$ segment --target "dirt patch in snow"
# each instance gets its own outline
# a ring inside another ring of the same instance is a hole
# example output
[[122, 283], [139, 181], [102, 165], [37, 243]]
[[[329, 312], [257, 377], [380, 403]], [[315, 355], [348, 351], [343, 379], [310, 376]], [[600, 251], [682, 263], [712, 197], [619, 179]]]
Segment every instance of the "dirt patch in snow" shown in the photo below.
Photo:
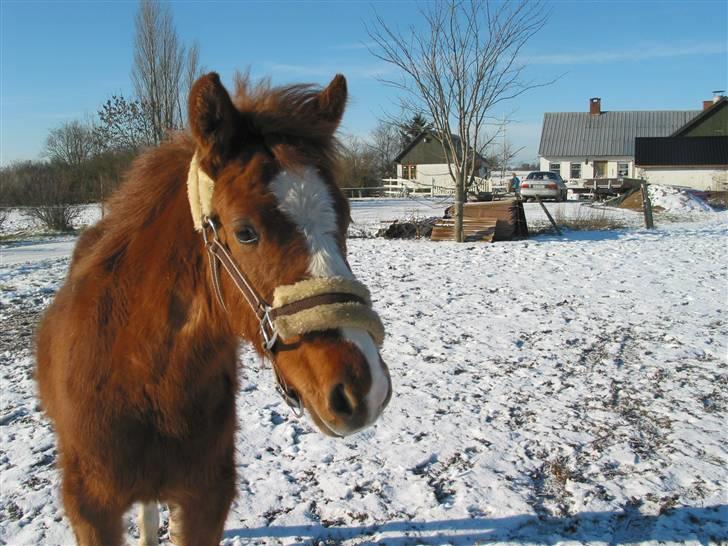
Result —
[[1, 313], [3, 327], [0, 331], [0, 352], [8, 351], [13, 352], [18, 352], [31, 349], [33, 341], [33, 334], [37, 324], [40, 319], [43, 310], [36, 307], [28, 308], [10, 308]]

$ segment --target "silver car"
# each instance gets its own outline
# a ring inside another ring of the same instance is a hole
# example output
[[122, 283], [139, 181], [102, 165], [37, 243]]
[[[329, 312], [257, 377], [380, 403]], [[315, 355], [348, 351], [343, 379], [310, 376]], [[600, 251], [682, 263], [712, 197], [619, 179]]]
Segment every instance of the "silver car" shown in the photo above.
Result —
[[567, 197], [567, 187], [560, 175], [556, 173], [548, 171], [533, 171], [520, 184], [519, 192], [524, 201], [537, 196], [542, 199], [553, 199], [556, 201], [565, 201]]

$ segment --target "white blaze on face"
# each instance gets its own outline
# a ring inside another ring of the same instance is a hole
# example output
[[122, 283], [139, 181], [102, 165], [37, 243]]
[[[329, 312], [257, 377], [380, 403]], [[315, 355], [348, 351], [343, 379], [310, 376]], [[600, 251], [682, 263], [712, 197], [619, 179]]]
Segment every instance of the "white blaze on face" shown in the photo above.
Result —
[[[353, 279], [354, 277], [344, 259], [337, 243], [338, 223], [333, 199], [328, 187], [315, 169], [308, 167], [298, 172], [281, 171], [271, 182], [270, 187], [277, 199], [279, 209], [294, 222], [303, 235], [307, 243], [310, 255], [308, 273], [313, 277], [341, 277]], [[388, 381], [377, 348], [368, 332], [353, 328], [342, 328], [342, 336], [357, 347], [365, 357], [369, 365], [372, 383], [367, 399], [370, 415], [370, 421], [376, 418], [388, 392]]]

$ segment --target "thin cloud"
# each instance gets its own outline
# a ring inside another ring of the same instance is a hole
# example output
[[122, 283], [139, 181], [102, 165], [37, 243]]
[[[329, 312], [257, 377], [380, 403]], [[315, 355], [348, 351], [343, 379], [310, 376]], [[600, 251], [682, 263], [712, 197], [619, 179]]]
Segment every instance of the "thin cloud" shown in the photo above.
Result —
[[361, 42], [342, 44], [334, 47], [334, 49], [343, 50], [366, 50], [375, 48], [380, 47], [378, 43], [374, 41], [366, 41], [368, 42], [361, 41]]
[[616, 62], [637, 61], [684, 56], [723, 54], [728, 53], [728, 47], [725, 43], [715, 42], [711, 43], [689, 44], [683, 45], [664, 44], [643, 46], [636, 46], [628, 50], [614, 51], [600, 51], [583, 53], [579, 52], [571, 53], [562, 53], [525, 56], [521, 59], [530, 64], [558, 64], [562, 65], [585, 64], [602, 64]]
[[61, 120], [78, 120], [83, 118], [83, 114], [79, 112], [50, 112], [52, 113], [38, 114], [36, 117], [40, 119]]
[[275, 73], [284, 73], [298, 76], [319, 77], [332, 74], [332, 72], [327, 68], [321, 65], [290, 64], [268, 62], [270, 63], [264, 63], [268, 71]]
[[392, 71], [392, 67], [386, 63], [377, 63], [369, 65], [352, 65], [345, 62], [338, 64], [323, 65], [319, 64], [310, 65], [302, 64], [292, 64], [268, 62], [263, 64], [269, 72], [278, 74], [282, 73], [299, 77], [309, 77], [316, 78], [331, 77], [337, 73], [341, 73], [350, 78], [367, 78], [383, 76]]

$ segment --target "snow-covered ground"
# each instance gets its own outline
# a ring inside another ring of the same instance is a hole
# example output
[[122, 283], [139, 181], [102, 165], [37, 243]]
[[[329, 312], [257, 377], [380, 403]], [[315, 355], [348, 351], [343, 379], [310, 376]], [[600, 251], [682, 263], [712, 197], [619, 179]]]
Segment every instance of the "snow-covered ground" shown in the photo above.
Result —
[[[546, 544], [681, 543], [704, 544], [728, 542], [728, 332], [726, 328], [728, 264], [728, 213], [709, 213], [685, 223], [658, 224], [658, 229], [567, 233], [565, 237], [543, 236], [525, 241], [490, 244], [464, 244], [353, 238], [348, 246], [352, 268], [370, 288], [389, 333], [382, 351], [392, 373], [395, 393], [389, 408], [373, 429], [344, 440], [325, 438], [304, 421], [295, 419], [274, 390], [272, 372], [244, 347], [241, 353], [242, 379], [238, 402], [238, 495], [228, 519], [223, 544], [469, 544], [489, 542]], [[73, 544], [73, 538], [60, 505], [53, 436], [35, 400], [31, 330], [65, 275], [72, 241], [62, 240], [35, 254], [25, 245], [4, 245], [0, 273], [0, 544]], [[413, 211], [408, 201], [354, 201], [354, 224], [371, 226]], [[419, 201], [416, 211], [421, 216], [438, 216], [447, 204]], [[132, 545], [137, 527], [129, 514], [127, 540]], [[621, 210], [626, 217], [641, 221], [640, 214]]]
[[[351, 237], [373, 237], [379, 229], [395, 220], [399, 221], [435, 217], [442, 217], [446, 209], [452, 204], [451, 200], [444, 198], [415, 198], [404, 199], [360, 199], [351, 201], [353, 223], [348, 231]], [[548, 202], [544, 203], [552, 215], [558, 218], [608, 217], [617, 221], [626, 226], [638, 227], [644, 223], [642, 213], [624, 209], [595, 206], [582, 202], [573, 201], [564, 203]], [[549, 220], [538, 203], [524, 203], [524, 209], [529, 227], [536, 230], [549, 226]]]
[[[435, 198], [413, 196], [408, 198], [367, 198], [350, 200], [353, 220], [349, 232], [350, 237], [373, 237], [379, 229], [395, 220], [399, 221], [443, 216], [445, 209], [452, 204], [452, 199], [447, 197]], [[643, 225], [643, 216], [639, 212], [575, 201], [564, 203], [544, 202], [551, 214], [559, 219], [598, 217], [612, 219], [619, 222], [625, 226], [636, 227]], [[711, 213], [711, 209], [707, 204], [688, 192], [668, 186], [650, 185], [649, 190], [653, 206], [669, 214], [670, 219], [674, 221], [675, 216], [689, 218], [697, 214]], [[22, 209], [11, 209], [6, 220], [0, 229], [0, 235], [16, 235], [20, 236], [41, 231], [41, 225]], [[79, 205], [79, 213], [73, 224], [75, 228], [79, 229], [94, 223], [101, 217], [101, 207], [97, 204]], [[536, 203], [525, 203], [524, 207], [529, 227], [536, 229], [548, 226], [549, 222], [540, 205]], [[31, 252], [37, 252], [51, 249], [40, 247]]]

